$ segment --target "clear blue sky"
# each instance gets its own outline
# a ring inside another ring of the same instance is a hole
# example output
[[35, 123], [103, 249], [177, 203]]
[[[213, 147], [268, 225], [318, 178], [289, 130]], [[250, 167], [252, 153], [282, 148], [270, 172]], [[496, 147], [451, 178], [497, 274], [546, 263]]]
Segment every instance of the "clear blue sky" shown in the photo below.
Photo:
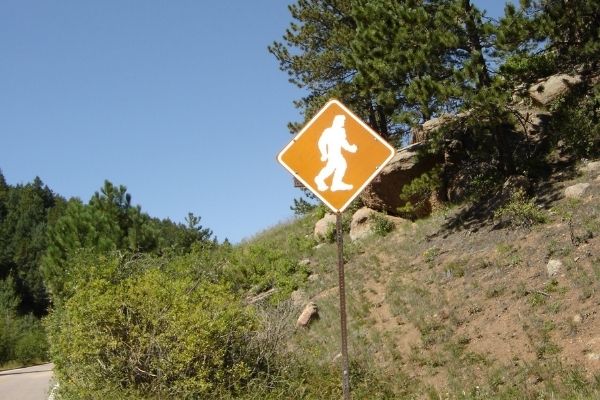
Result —
[[[39, 0], [0, 0], [0, 168], [9, 184], [27, 183], [37, 175], [55, 192], [66, 197], [80, 197], [85, 203], [106, 179], [127, 186], [135, 203], [152, 216], [182, 222], [189, 211], [201, 216], [203, 225], [212, 229], [219, 238], [236, 242], [292, 216], [289, 207], [300, 192], [292, 187], [291, 177], [275, 160], [276, 155], [291, 138], [286, 127], [287, 122], [301, 118], [291, 102], [302, 94], [290, 83], [266, 48], [273, 40], [279, 40], [291, 20], [287, 8], [289, 1], [265, 0], [198, 1], [192, 0], [155, 1], [79, 0], [44, 1]], [[474, 1], [492, 15], [500, 13], [503, 1]]]

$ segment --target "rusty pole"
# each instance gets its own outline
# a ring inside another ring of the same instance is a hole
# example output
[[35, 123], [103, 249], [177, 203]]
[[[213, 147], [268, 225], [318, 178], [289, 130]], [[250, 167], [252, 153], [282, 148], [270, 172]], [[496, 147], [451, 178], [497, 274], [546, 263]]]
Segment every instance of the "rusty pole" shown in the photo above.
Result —
[[346, 310], [345, 287], [344, 265], [343, 252], [343, 241], [342, 218], [342, 213], [338, 212], [336, 215], [336, 235], [337, 239], [338, 261], [339, 285], [340, 310], [341, 328], [342, 361], [342, 378], [343, 400], [350, 400], [349, 366], [347, 342], [347, 321]]

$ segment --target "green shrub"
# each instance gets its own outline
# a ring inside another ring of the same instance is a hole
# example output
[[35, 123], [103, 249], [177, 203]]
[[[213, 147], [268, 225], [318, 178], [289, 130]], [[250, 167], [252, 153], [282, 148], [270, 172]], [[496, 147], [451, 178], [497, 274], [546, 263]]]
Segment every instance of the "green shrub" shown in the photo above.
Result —
[[45, 331], [40, 321], [32, 315], [25, 316], [21, 323], [21, 333], [15, 342], [14, 351], [14, 359], [20, 363], [26, 365], [48, 360], [48, 344]]
[[512, 195], [510, 200], [503, 206], [494, 212], [494, 218], [504, 222], [513, 227], [530, 227], [535, 224], [547, 222], [547, 217], [545, 213], [537, 207], [533, 201], [527, 197], [524, 191], [518, 190]]
[[332, 243], [336, 242], [337, 234], [337, 225], [332, 223], [327, 226], [327, 229], [323, 238], [327, 243]]
[[394, 230], [395, 226], [393, 222], [384, 215], [382, 214], [376, 213], [371, 216], [372, 222], [372, 230], [376, 235], [384, 237], [385, 236]]
[[19, 365], [25, 365], [48, 360], [48, 345], [45, 332], [39, 319], [32, 315], [20, 316], [9, 313], [4, 313], [0, 318], [0, 365], [11, 362], [15, 362]]
[[105, 258], [89, 268], [99, 271], [48, 317], [47, 322], [51, 344], [52, 358], [56, 366], [55, 372], [61, 384], [59, 393], [66, 398], [148, 398], [158, 396], [166, 398], [220, 398], [219, 393], [233, 393], [251, 377], [254, 358], [248, 348], [248, 338], [256, 327], [256, 321], [249, 309], [243, 307], [227, 286], [202, 279], [194, 279], [188, 269], [182, 271], [177, 259], [168, 261], [147, 258], [116, 263], [129, 270], [128, 276], [121, 276], [113, 267], [115, 259]]
[[568, 96], [564, 96], [557, 100], [551, 107], [553, 114], [548, 131], [553, 133], [555, 141], [561, 140], [566, 150], [577, 157], [594, 157], [600, 150], [600, 117], [598, 110], [600, 107], [600, 85], [596, 84], [593, 88], [588, 89], [584, 86], [576, 88]]
[[231, 284], [236, 291], [250, 291], [257, 293], [273, 288], [277, 288], [278, 292], [271, 300], [276, 301], [286, 297], [304, 281], [308, 275], [307, 267], [299, 265], [298, 259], [292, 258], [285, 249], [273, 247], [267, 244], [251, 244], [246, 246], [234, 249], [228, 258], [228, 268], [224, 269], [224, 280]]
[[399, 215], [404, 215], [411, 218], [426, 214], [430, 211], [430, 207], [429, 200], [432, 194], [438, 190], [441, 184], [440, 173], [440, 169], [434, 169], [419, 176], [403, 187], [400, 195], [400, 199], [406, 202], [404, 206], [398, 208]]

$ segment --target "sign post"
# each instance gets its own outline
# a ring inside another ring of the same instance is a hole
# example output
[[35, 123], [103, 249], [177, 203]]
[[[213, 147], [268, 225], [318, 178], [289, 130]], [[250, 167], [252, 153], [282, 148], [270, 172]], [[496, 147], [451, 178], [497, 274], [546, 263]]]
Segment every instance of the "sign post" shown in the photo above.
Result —
[[328, 206], [336, 215], [336, 229], [338, 260], [342, 357], [342, 386], [345, 400], [350, 400], [349, 365], [347, 343], [347, 325], [343, 249], [342, 213], [393, 157], [396, 151], [364, 122], [337, 100], [330, 100], [304, 127], [278, 155], [278, 161], [300, 182]]
[[342, 385], [344, 400], [350, 400], [349, 365], [347, 339], [347, 317], [346, 313], [345, 284], [343, 248], [342, 212], [338, 212], [336, 215], [336, 231], [337, 247], [338, 265], [339, 287], [340, 309], [341, 334], [342, 360]]

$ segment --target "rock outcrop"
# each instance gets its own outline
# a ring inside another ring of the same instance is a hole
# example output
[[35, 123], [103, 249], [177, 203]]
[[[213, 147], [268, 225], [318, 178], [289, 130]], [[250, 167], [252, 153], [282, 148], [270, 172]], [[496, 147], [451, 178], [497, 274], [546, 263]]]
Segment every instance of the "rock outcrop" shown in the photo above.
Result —
[[564, 194], [565, 192], [565, 197], [575, 199], [579, 199], [583, 197], [588, 189], [592, 186], [588, 183], [579, 183], [574, 185], [573, 185], [566, 188]]
[[600, 161], [591, 161], [593, 162], [589, 162], [580, 168], [581, 173], [592, 173], [590, 174], [600, 173]]
[[364, 205], [374, 210], [385, 212], [392, 215], [398, 215], [397, 209], [406, 203], [399, 198], [403, 187], [424, 173], [429, 171], [442, 161], [441, 157], [436, 157], [430, 154], [426, 154], [421, 151], [425, 145], [424, 143], [416, 143], [400, 150], [396, 154], [380, 173], [363, 192], [361, 196]]
[[569, 91], [574, 86], [582, 82], [582, 77], [579, 75], [558, 74], [545, 78], [545, 79], [530, 87], [528, 91], [529, 95], [534, 102], [545, 107]]

